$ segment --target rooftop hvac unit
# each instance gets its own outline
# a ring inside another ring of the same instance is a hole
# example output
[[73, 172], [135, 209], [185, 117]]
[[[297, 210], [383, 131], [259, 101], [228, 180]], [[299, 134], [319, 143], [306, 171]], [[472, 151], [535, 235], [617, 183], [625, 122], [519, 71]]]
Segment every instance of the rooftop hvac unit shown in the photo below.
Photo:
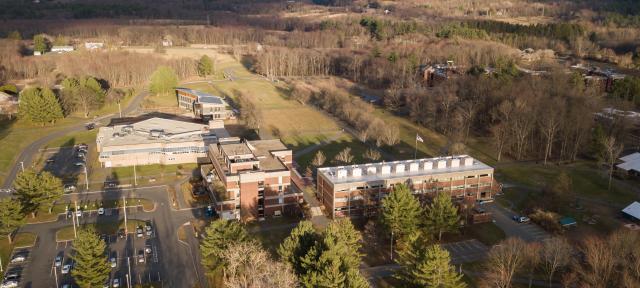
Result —
[[451, 160], [451, 167], [454, 168], [459, 167], [460, 165], [460, 159], [456, 158], [452, 159]]
[[395, 173], [403, 173], [405, 170], [405, 165], [403, 164], [396, 164], [395, 167]]
[[423, 169], [425, 170], [429, 170], [433, 169], [433, 162], [429, 161], [423, 163]]
[[381, 174], [389, 174], [391, 169], [390, 169], [391, 167], [387, 165], [385, 165], [381, 167]]
[[337, 177], [340, 178], [346, 178], [347, 176], [347, 170], [343, 169], [341, 169], [337, 171]]
[[415, 162], [411, 162], [413, 163], [410, 163], [409, 167], [409, 171], [411, 172], [415, 172], [419, 170], [419, 163]]
[[164, 133], [164, 130], [160, 129], [153, 129], [152, 131], [151, 129], [149, 133], [151, 137], [157, 138], [161, 137]]
[[377, 173], [377, 170], [375, 166], [370, 166], [372, 167], [367, 167], [366, 173], [369, 175], [373, 175]]
[[447, 162], [446, 160], [438, 160], [437, 165], [437, 169], [442, 169], [446, 168]]
[[473, 158], [469, 157], [465, 157], [467, 158], [464, 158], [463, 162], [464, 164], [462, 165], [467, 166], [472, 166], [473, 164]]
[[355, 177], [360, 177], [362, 174], [362, 169], [360, 168], [354, 168], [350, 171], [352, 172], [352, 176]]

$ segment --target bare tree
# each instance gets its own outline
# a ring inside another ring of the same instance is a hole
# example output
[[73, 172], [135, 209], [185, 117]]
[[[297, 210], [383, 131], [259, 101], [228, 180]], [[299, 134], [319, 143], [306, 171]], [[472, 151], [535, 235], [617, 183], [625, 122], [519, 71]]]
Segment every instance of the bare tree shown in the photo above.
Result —
[[581, 250], [584, 256], [582, 265], [576, 264], [575, 270], [579, 275], [580, 280], [584, 283], [582, 287], [611, 287], [615, 270], [616, 261], [614, 253], [611, 249], [606, 240], [593, 236], [586, 239], [584, 242]]
[[497, 161], [499, 162], [501, 158], [504, 148], [506, 145], [507, 141], [510, 137], [509, 132], [509, 127], [512, 116], [514, 110], [513, 105], [510, 101], [503, 101], [497, 108], [493, 110], [493, 117], [500, 122], [491, 128], [494, 140], [497, 150]]
[[611, 136], [605, 139], [603, 143], [604, 150], [605, 154], [605, 159], [609, 167], [608, 190], [609, 192], [611, 189], [612, 178], [614, 166], [619, 156], [623, 149], [623, 145], [617, 143], [615, 137]]
[[227, 264], [224, 269], [225, 273], [224, 280], [225, 287], [232, 288], [259, 288], [282, 287], [298, 287], [298, 282], [296, 276], [288, 265], [272, 260], [268, 253], [262, 249], [260, 244], [255, 241], [234, 243], [226, 250], [221, 254]]
[[350, 147], [346, 147], [335, 156], [334, 161], [343, 165], [349, 164], [353, 162], [354, 158], [354, 157], [351, 153], [351, 149]]
[[369, 149], [364, 153], [363, 158], [370, 160], [374, 162], [379, 160], [382, 158], [380, 152], [376, 151], [378, 150], [371, 149]]
[[477, 101], [470, 100], [464, 101], [459, 104], [458, 109], [458, 113], [462, 116], [464, 129], [464, 134], [463, 143], [467, 144], [466, 143], [469, 135], [470, 128], [474, 120], [478, 110], [478, 106], [476, 102]]
[[539, 109], [542, 110], [542, 117], [539, 118], [539, 124], [541, 132], [544, 136], [545, 140], [544, 161], [544, 165], [547, 165], [547, 160], [551, 155], [554, 140], [558, 131], [561, 121], [563, 117], [562, 113], [564, 112], [564, 102], [558, 99], [554, 99], [550, 100], [548, 105], [544, 105]]
[[544, 242], [541, 251], [541, 263], [543, 269], [547, 275], [550, 287], [552, 287], [552, 282], [554, 274], [561, 269], [569, 266], [572, 255], [572, 247], [565, 238], [555, 237]]
[[384, 142], [387, 146], [392, 146], [398, 143], [399, 141], [399, 130], [398, 126], [394, 125], [387, 125], [384, 130], [382, 135]]
[[326, 158], [323, 152], [322, 151], [318, 151], [315, 155], [314, 158], [311, 163], [313, 166], [317, 168], [323, 166], [326, 160]]
[[484, 280], [489, 287], [510, 288], [515, 274], [522, 269], [526, 262], [524, 252], [527, 248], [527, 246], [525, 242], [519, 238], [508, 238], [492, 248], [489, 252], [487, 266], [487, 274]]
[[524, 260], [525, 264], [524, 265], [528, 271], [528, 277], [529, 282], [528, 287], [531, 288], [533, 280], [533, 275], [537, 267], [540, 263], [541, 259], [541, 246], [538, 242], [535, 242], [527, 244], [527, 248], [523, 251], [524, 255]]

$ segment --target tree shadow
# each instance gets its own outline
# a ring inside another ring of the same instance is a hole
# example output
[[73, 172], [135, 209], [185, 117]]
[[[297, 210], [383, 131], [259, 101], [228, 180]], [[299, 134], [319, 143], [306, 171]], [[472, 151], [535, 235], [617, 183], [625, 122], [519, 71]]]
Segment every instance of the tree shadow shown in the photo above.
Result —
[[244, 68], [245, 67], [248, 70], [254, 72], [254, 65], [256, 64], [257, 60], [254, 56], [248, 55], [243, 55], [241, 58], [240, 62]]

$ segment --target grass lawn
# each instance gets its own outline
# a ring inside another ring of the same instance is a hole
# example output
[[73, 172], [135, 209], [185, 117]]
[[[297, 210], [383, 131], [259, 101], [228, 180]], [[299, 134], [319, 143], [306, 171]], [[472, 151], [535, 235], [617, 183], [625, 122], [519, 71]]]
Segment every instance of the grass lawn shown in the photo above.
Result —
[[29, 233], [17, 233], [14, 238], [12, 243], [9, 242], [6, 236], [0, 237], [0, 255], [2, 263], [2, 268], [4, 272], [9, 262], [9, 258], [11, 253], [14, 248], [19, 247], [28, 247], [34, 245], [37, 237], [35, 234]]
[[[95, 229], [97, 233], [102, 234], [116, 234], [119, 229], [124, 228], [124, 220], [119, 221], [108, 222], [87, 224], [80, 225], [79, 229], [91, 227]], [[74, 239], [74, 231], [73, 226], [67, 226], [60, 229], [56, 232], [56, 241], [68, 241]], [[127, 224], [127, 229], [129, 233], [133, 233], [137, 226], [144, 225], [145, 221], [133, 219], [128, 219]]]
[[334, 165], [333, 160], [338, 153], [347, 147], [351, 147], [351, 153], [354, 157], [353, 165], [366, 162], [363, 157], [364, 153], [368, 150], [368, 146], [356, 139], [354, 139], [348, 136], [344, 136], [336, 141], [327, 144], [320, 147], [316, 150], [296, 158], [296, 163], [302, 168], [302, 172], [310, 164], [318, 151], [322, 151], [326, 158], [325, 166], [329, 166]]
[[19, 232], [21, 233], [17, 233], [15, 237], [14, 236], [13, 246], [17, 248], [21, 248], [30, 247], [34, 246], [37, 239], [37, 235], [32, 233], [24, 232]]
[[94, 129], [92, 130], [87, 130], [73, 133], [65, 135], [64, 137], [58, 138], [46, 144], [43, 148], [60, 147], [69, 147], [79, 143], [95, 143], [97, 134], [99, 129]]
[[[59, 214], [67, 212], [69, 208], [73, 210], [75, 203], [70, 201], [60, 202], [56, 203], [52, 206], [41, 206], [36, 212], [36, 217], [32, 217], [31, 214], [27, 215], [26, 220], [27, 224], [55, 221]], [[108, 208], [122, 207], [123, 199], [114, 199], [110, 200], [90, 201], [78, 201], [78, 206], [83, 210], [96, 210], [101, 207]], [[153, 209], [155, 204], [153, 201], [143, 198], [126, 198], [127, 206], [142, 206], [145, 211], [149, 211]], [[51, 209], [51, 212], [48, 210]]]

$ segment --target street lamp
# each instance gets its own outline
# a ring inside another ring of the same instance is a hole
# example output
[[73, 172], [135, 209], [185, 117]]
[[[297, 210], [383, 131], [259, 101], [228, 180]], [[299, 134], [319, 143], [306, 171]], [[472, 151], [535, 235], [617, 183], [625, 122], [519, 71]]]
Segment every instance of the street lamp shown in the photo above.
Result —
[[86, 187], [86, 191], [90, 190], [89, 189], [88, 173], [87, 169], [86, 164], [82, 167], [84, 167], [85, 181]]
[[24, 166], [24, 162], [22, 161], [20, 162], [22, 171], [23, 173], [25, 170]]

